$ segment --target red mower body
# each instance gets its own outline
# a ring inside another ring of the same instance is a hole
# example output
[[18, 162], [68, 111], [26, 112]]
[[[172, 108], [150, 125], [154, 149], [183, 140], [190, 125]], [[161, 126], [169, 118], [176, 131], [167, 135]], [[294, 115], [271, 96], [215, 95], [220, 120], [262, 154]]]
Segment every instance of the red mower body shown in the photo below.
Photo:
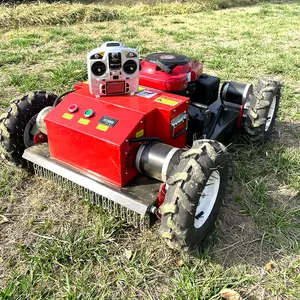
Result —
[[[150, 87], [170, 92], [179, 92], [184, 91], [188, 86], [188, 82], [195, 81], [199, 78], [203, 71], [203, 65], [196, 61], [187, 59], [185, 56], [176, 54], [162, 53], [155, 53], [148, 56], [141, 62], [140, 81], [141, 85]], [[166, 65], [170, 72], [167, 72], [161, 68]]]
[[97, 178], [105, 180], [118, 186], [124, 186], [138, 174], [135, 164], [135, 159], [140, 143], [129, 141], [133, 138], [150, 137], [154, 136], [160, 138], [164, 143], [180, 148], [186, 147], [186, 123], [179, 124], [175, 129], [171, 127], [171, 121], [188, 110], [188, 98], [156, 90], [141, 87], [139, 92], [134, 95], [106, 96], [98, 98], [90, 94], [88, 84], [82, 83], [75, 86], [75, 91], [66, 96], [64, 100], [46, 116], [45, 121], [47, 126], [49, 147], [51, 157], [74, 167]]

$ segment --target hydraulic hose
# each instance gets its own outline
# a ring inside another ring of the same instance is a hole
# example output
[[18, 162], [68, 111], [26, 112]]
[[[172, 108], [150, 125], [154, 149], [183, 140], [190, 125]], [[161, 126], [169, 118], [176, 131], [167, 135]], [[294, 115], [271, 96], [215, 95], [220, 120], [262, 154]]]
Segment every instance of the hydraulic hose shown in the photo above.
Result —
[[76, 90], [72, 90], [68, 91], [64, 93], [57, 97], [53, 105], [53, 107], [55, 107], [63, 100], [62, 98], [68, 94], [75, 91]]

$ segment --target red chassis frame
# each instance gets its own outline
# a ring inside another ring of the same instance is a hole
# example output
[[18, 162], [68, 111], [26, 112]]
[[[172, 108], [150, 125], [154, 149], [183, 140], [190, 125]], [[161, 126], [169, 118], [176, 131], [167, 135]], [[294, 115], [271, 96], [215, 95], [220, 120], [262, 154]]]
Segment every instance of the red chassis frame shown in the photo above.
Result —
[[51, 157], [101, 179], [121, 187], [130, 182], [138, 173], [135, 164], [135, 159], [140, 143], [130, 140], [143, 137], [157, 137], [165, 143], [180, 148], [186, 147], [186, 122], [181, 123], [173, 129], [170, 123], [181, 115], [187, 113], [189, 98], [172, 94], [149, 88], [140, 87], [140, 91], [134, 95], [105, 96], [98, 98], [90, 94], [88, 84], [80, 83], [75, 86], [75, 91], [66, 96], [62, 102], [46, 116], [45, 121], [47, 126], [49, 147]]

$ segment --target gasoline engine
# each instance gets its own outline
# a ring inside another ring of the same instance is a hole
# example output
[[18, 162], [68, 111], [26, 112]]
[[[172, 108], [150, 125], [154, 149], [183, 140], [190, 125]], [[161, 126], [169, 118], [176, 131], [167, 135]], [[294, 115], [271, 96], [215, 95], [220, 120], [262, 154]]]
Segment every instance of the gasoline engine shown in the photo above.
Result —
[[[251, 101], [253, 86], [249, 84], [231, 81], [227, 81], [223, 83], [220, 90], [220, 78], [208, 75], [203, 73], [203, 65], [197, 61], [190, 59], [183, 55], [171, 53], [156, 53], [148, 55], [141, 63], [140, 80], [141, 85], [150, 87], [184, 96], [189, 97], [190, 101], [188, 108], [188, 119], [187, 144], [191, 146], [195, 139], [210, 138], [223, 141], [224, 137], [228, 136], [232, 123], [236, 121], [237, 112], [240, 117], [240, 123], [236, 126], [241, 127], [242, 117], [245, 116], [247, 105]], [[219, 124], [220, 118], [224, 116], [224, 110], [232, 111], [232, 114], [228, 113], [224, 121]]]

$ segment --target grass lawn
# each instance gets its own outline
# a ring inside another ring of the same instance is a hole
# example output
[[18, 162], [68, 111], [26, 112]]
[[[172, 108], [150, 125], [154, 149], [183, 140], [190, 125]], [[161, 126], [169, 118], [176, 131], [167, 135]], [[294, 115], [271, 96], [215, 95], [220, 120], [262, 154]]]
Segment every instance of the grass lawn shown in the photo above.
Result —
[[[295, 2], [234, 8], [224, 10], [192, 9], [193, 4], [174, 4], [174, 15], [166, 4], [152, 8], [155, 13], [137, 13], [137, 7], [118, 8], [119, 17], [104, 18], [100, 8], [101, 18], [79, 17], [71, 4], [65, 12], [59, 5], [48, 5], [30, 15], [31, 6], [24, 5], [20, 8], [0, 7], [0, 114], [6, 110], [12, 100], [31, 90], [48, 90], [58, 94], [71, 88], [74, 83], [87, 79], [85, 53], [104, 41], [119, 40], [133, 47], [139, 46], [141, 55], [157, 51], [175, 51], [195, 58], [204, 63], [206, 72], [219, 76], [224, 80], [230, 79], [255, 83], [259, 76], [264, 75], [278, 78], [284, 83], [280, 110], [272, 140], [260, 147], [242, 144], [238, 141], [230, 147], [235, 161], [235, 170], [215, 231], [206, 242], [197, 258], [170, 251], [158, 237], [158, 224], [148, 231], [141, 233], [97, 208], [67, 196], [65, 192], [46, 180], [34, 177], [0, 160], [0, 298], [7, 299], [97, 299], [221, 299], [218, 292], [223, 288], [232, 288], [240, 293], [244, 299], [300, 299], [300, 114], [300, 4]], [[11, 23], [13, 18], [21, 20], [19, 24]], [[52, 16], [62, 21], [49, 21]], [[61, 16], [62, 12], [67, 16], [64, 22]]]

